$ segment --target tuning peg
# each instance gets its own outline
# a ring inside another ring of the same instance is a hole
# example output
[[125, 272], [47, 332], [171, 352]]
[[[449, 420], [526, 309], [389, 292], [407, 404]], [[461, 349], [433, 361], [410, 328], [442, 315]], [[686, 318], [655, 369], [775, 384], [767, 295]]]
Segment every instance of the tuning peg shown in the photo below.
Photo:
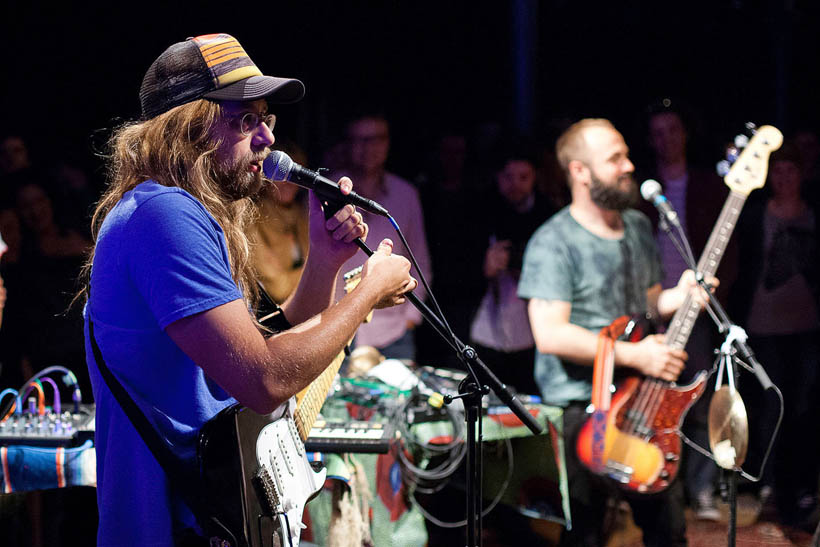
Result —
[[739, 151], [738, 147], [734, 146], [729, 146], [726, 150], [726, 158], [730, 164], [734, 163], [737, 159], [739, 155]]
[[757, 126], [752, 122], [746, 122], [745, 125], [746, 129], [752, 134], [756, 134]]
[[735, 137], [734, 142], [735, 147], [739, 149], [745, 148], [748, 144], [749, 142], [749, 138], [745, 135], [740, 134]]
[[716, 170], [719, 176], [724, 177], [728, 174], [731, 168], [730, 166], [730, 162], [726, 160], [720, 160], [716, 166]]

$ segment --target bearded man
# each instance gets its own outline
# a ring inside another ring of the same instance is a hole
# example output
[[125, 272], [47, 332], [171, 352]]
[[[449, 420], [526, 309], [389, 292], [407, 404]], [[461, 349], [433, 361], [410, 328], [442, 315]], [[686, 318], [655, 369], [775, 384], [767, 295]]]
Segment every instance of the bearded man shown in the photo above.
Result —
[[[247, 239], [252, 196], [263, 187], [261, 164], [273, 142], [274, 117], [267, 104], [295, 102], [305, 93], [300, 81], [264, 76], [233, 37], [223, 34], [202, 36], [172, 45], [148, 68], [140, 92], [142, 120], [121, 127], [112, 138], [108, 188], [93, 216], [94, 253], [86, 268], [88, 299], [85, 311], [87, 359], [96, 403], [97, 486], [99, 513], [98, 545], [150, 545], [207, 544], [192, 514], [110, 391], [92, 351], [96, 340], [102, 359], [178, 458], [193, 465], [200, 426], [223, 409], [237, 402], [260, 414], [269, 414], [318, 376], [353, 335], [358, 325], [373, 308], [398, 304], [417, 283], [409, 275], [409, 261], [391, 253], [392, 243], [386, 239], [365, 265], [359, 286], [334, 306], [335, 280], [343, 263], [358, 250], [353, 240], [368, 235], [360, 214], [349, 204], [325, 221], [318, 199], [311, 195], [310, 248], [301, 280], [293, 295], [281, 306], [284, 330], [269, 337], [251, 314], [259, 300]], [[341, 179], [339, 184], [349, 193], [351, 179]]]
[[[670, 318], [695, 284], [691, 270], [684, 274], [676, 287], [661, 291], [661, 270], [649, 219], [631, 207], [637, 203], [638, 190], [632, 175], [634, 171], [624, 138], [607, 119], [584, 119], [569, 127], [556, 142], [557, 158], [567, 178], [572, 197], [571, 204], [557, 213], [538, 229], [527, 244], [518, 291], [519, 296], [528, 300], [528, 312], [537, 350], [535, 376], [545, 403], [564, 407], [563, 432], [569, 485], [572, 529], [564, 531], [561, 545], [604, 546], [603, 527], [608, 497], [616, 492], [604, 479], [588, 472], [579, 462], [575, 450], [575, 437], [588, 416], [585, 411], [591, 400], [591, 383], [598, 331], [622, 315], [649, 313], [657, 318]], [[686, 544], [682, 491], [678, 482], [658, 496], [629, 498], [636, 524], [643, 529], [645, 545], [674, 546]], [[629, 367], [641, 373], [673, 382], [684, 366], [688, 354], [665, 345], [661, 335], [653, 335], [635, 343], [615, 342], [615, 366]]]

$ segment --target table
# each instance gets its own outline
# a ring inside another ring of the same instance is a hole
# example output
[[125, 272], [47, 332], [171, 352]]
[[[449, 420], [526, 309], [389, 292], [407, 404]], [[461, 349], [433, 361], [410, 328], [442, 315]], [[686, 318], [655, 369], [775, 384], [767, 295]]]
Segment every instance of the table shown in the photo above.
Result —
[[[529, 517], [568, 523], [570, 514], [566, 470], [563, 464], [562, 409], [545, 405], [527, 405], [528, 410], [545, 429], [545, 434], [535, 436], [506, 408], [490, 409], [482, 419], [484, 464], [483, 491], [485, 499], [491, 499], [499, 492], [508, 477], [507, 439], [512, 449], [514, 467], [500, 501]], [[387, 454], [328, 454], [323, 458], [328, 469], [328, 479], [322, 493], [307, 505], [311, 531], [305, 536], [320, 545], [334, 544], [329, 531], [334, 509], [351, 483], [357, 486], [352, 499], [346, 500], [348, 513], [352, 505], [369, 517], [369, 532], [375, 545], [424, 546], [428, 540], [421, 508], [409, 499], [412, 494], [402, 480], [402, 471], [397, 456], [398, 447]], [[451, 421], [432, 421], [411, 426], [411, 431], [419, 441], [445, 443], [452, 439], [453, 427]], [[351, 418], [362, 419], [362, 407], [330, 399], [322, 411], [328, 420], [339, 420], [345, 413]], [[384, 416], [370, 409], [363, 409], [374, 420], [386, 420]], [[341, 521], [337, 506], [334, 527]]]

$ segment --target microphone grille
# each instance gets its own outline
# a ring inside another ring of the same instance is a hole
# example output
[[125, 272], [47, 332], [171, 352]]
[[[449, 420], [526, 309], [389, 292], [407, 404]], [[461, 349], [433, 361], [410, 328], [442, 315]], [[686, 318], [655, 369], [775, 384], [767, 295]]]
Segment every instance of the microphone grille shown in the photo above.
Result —
[[274, 150], [267, 156], [263, 162], [262, 169], [266, 178], [272, 181], [288, 181], [293, 165], [293, 161], [285, 152]]
[[641, 184], [640, 190], [641, 194], [644, 199], [651, 202], [656, 195], [661, 193], [661, 186], [656, 180], [652, 179], [648, 179]]

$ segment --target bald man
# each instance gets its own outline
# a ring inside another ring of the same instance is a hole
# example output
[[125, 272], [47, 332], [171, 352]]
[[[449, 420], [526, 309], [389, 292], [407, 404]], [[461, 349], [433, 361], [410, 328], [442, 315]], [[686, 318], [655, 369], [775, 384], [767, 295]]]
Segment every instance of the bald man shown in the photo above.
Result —
[[[656, 318], [668, 319], [683, 302], [695, 281], [691, 271], [684, 274], [676, 287], [661, 290], [662, 273], [649, 219], [631, 207], [637, 203], [638, 191], [632, 175], [634, 170], [624, 138], [607, 119], [585, 119], [569, 127], [556, 142], [557, 157], [571, 190], [572, 202], [540, 227], [527, 244], [518, 294], [528, 301], [528, 311], [537, 349], [535, 375], [545, 402], [564, 407], [564, 429], [573, 529], [563, 533], [561, 545], [603, 545], [602, 529], [608, 496], [617, 493], [611, 483], [587, 471], [578, 461], [575, 451], [575, 436], [587, 417], [585, 410], [591, 399], [591, 383], [598, 332], [619, 316], [649, 313]], [[645, 545], [670, 546], [686, 545], [682, 489], [677, 481], [660, 496], [628, 498], [636, 524], [643, 530]], [[615, 342], [615, 365], [673, 382], [683, 369], [688, 354], [665, 345], [662, 335], [654, 335], [635, 343]]]

